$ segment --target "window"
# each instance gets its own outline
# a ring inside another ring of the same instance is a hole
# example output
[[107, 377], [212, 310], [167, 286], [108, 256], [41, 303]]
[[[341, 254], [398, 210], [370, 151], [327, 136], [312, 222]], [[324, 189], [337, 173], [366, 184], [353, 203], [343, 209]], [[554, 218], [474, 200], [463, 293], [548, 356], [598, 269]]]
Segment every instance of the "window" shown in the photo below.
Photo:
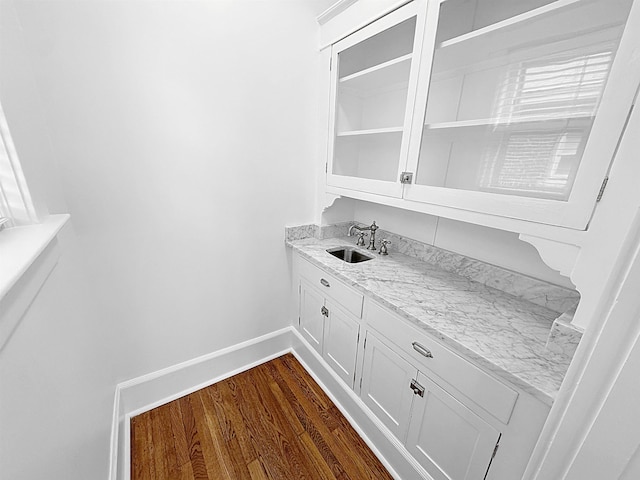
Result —
[[2, 106], [0, 104], [0, 227], [25, 225], [36, 223], [37, 216], [26, 183], [9, 130]]

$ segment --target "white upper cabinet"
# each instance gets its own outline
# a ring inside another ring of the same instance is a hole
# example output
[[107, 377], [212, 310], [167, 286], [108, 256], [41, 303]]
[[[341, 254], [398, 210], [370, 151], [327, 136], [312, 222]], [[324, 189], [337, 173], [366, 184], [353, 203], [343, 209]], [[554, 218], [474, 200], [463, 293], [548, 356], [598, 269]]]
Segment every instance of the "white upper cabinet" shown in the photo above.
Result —
[[[626, 27], [630, 12], [638, 22], [640, 15], [632, 0], [429, 0], [426, 5], [415, 1], [333, 46], [335, 59], [333, 137], [328, 185], [397, 197], [416, 202], [546, 224], [581, 229], [586, 228], [622, 132], [640, 76], [640, 34]], [[413, 173], [411, 184], [401, 184], [400, 178], [403, 171]]]
[[424, 0], [419, 0], [404, 6], [334, 45], [332, 49], [331, 126], [330, 158], [327, 173], [327, 183], [332, 186], [398, 197], [402, 196], [402, 186], [398, 181], [399, 175], [406, 162], [411, 116], [415, 100], [417, 83], [417, 59], [420, 53], [426, 8]]

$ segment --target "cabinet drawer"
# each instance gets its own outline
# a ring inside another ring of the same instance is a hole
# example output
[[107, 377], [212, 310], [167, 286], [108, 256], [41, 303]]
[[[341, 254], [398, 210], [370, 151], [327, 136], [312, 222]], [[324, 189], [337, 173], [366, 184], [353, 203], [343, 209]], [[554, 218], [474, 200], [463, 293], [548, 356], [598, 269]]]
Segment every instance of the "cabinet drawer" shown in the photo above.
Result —
[[439, 343], [428, 335], [405, 323], [403, 319], [380, 306], [374, 302], [368, 302], [366, 313], [367, 324], [382, 334], [401, 349], [401, 353], [419, 365], [427, 368], [502, 422], [507, 424], [509, 420], [518, 396], [517, 392], [486, 373], [471, 363]]
[[325, 295], [331, 298], [344, 309], [358, 318], [362, 318], [363, 295], [347, 286], [328, 273], [298, 256], [297, 266], [299, 275], [305, 279], [313, 286], [319, 289]]

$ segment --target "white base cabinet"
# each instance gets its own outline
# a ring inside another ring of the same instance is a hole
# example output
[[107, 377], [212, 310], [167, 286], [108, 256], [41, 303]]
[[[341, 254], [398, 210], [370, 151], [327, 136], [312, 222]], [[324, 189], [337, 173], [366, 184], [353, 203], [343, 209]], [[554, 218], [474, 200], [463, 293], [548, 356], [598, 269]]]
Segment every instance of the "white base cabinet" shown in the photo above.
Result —
[[325, 321], [322, 356], [338, 375], [344, 380], [346, 384], [353, 388], [355, 380], [355, 374], [357, 355], [357, 349], [360, 332], [360, 325], [358, 321], [345, 312], [334, 303], [328, 300], [325, 303], [328, 313]]
[[429, 473], [436, 480], [463, 480], [484, 479], [500, 436], [499, 431], [486, 422], [463, 404], [436, 384], [433, 380], [395, 352], [369, 330], [366, 339], [362, 379], [361, 398], [370, 409], [405, 446], [408, 451]]
[[299, 296], [298, 329], [310, 349], [317, 352], [334, 378], [340, 378], [359, 398], [360, 410], [377, 425], [374, 437], [385, 437], [387, 445], [393, 444], [417, 475], [436, 480], [517, 480], [521, 478], [550, 408], [526, 393], [504, 383], [443, 345], [402, 318], [339, 281], [334, 277], [299, 256], [294, 254], [294, 276]]
[[334, 371], [350, 388], [354, 387], [360, 332], [360, 320], [362, 309], [363, 296], [304, 260], [298, 259], [302, 268], [298, 268], [299, 314], [298, 321], [299, 331], [312, 348], [318, 352]]
[[362, 400], [396, 437], [402, 441], [405, 441], [410, 419], [410, 413], [414, 395], [409, 386], [411, 382], [417, 376], [417, 369], [369, 332], [368, 331], [364, 351], [364, 360], [360, 394]]
[[300, 331], [304, 337], [309, 343], [318, 353], [322, 354], [323, 339], [324, 333], [324, 317], [322, 313], [325, 299], [321, 294], [314, 289], [310, 287], [303, 281], [300, 285], [300, 304], [299, 327]]
[[411, 414], [411, 418], [406, 445], [407, 449], [435, 480], [466, 480], [483, 479], [489, 468], [492, 457], [497, 447], [500, 433], [472, 411], [441, 388], [422, 372], [417, 372], [417, 388], [422, 388], [421, 393], [415, 395]]

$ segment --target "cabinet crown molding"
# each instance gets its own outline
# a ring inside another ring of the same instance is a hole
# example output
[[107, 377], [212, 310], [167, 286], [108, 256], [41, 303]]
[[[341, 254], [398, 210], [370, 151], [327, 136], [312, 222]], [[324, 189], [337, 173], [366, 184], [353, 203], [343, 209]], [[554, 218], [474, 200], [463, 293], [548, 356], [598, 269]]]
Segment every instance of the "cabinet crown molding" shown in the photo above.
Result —
[[319, 25], [323, 25], [341, 13], [345, 10], [350, 6], [359, 0], [338, 0], [328, 8], [319, 15], [317, 17], [317, 22]]

